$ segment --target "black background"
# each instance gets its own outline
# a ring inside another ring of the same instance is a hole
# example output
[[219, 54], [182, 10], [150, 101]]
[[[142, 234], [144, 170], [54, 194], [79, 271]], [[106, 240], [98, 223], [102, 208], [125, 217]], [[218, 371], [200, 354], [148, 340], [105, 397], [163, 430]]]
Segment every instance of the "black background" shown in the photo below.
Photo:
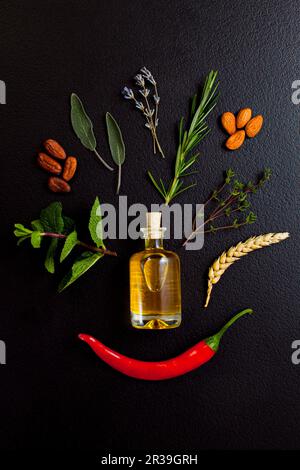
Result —
[[[28, 0], [0, 2], [0, 33], [1, 43], [0, 78], [7, 84], [7, 104], [0, 107], [1, 163], [1, 291], [0, 337], [7, 344], [7, 365], [0, 367], [0, 448], [5, 449], [30, 449], [34, 448], [114, 450], [271, 449], [299, 449], [300, 416], [299, 385], [300, 367], [291, 364], [291, 342], [300, 337], [299, 300], [298, 198], [299, 194], [299, 108], [291, 103], [291, 83], [299, 77], [299, 1], [184, 1], [180, 0], [124, 1], [39, 1]], [[108, 109], [120, 123], [127, 148], [127, 159], [123, 169], [122, 193], [128, 195], [128, 201], [148, 204], [161, 201], [145, 175], [147, 168], [166, 178], [170, 176], [176, 149], [175, 125], [182, 114], [186, 116], [188, 100], [211, 68], [219, 70], [221, 96], [216, 110], [210, 118], [211, 134], [199, 147], [197, 186], [178, 198], [179, 203], [202, 202], [222, 178], [222, 172], [231, 165], [245, 180], [253, 178], [267, 165], [273, 169], [272, 181], [252, 199], [258, 222], [243, 229], [207, 236], [204, 248], [198, 252], [184, 252], [177, 242], [165, 244], [180, 254], [182, 261], [183, 325], [175, 331], [149, 332], [133, 331], [129, 325], [128, 259], [142, 244], [134, 241], [111, 241], [110, 246], [118, 250], [118, 259], [105, 259], [63, 294], [56, 294], [56, 285], [69, 265], [67, 261], [53, 277], [43, 269], [43, 253], [24, 244], [17, 249], [12, 231], [14, 222], [28, 223], [38, 216], [40, 209], [55, 200], [62, 200], [66, 213], [78, 221], [81, 237], [88, 240], [87, 225], [90, 207], [96, 195], [103, 201], [117, 204], [115, 176], [104, 169], [93, 155], [83, 148], [73, 133], [69, 121], [69, 94], [74, 91], [81, 96], [94, 122], [100, 150], [106, 159], [110, 158], [105, 134], [104, 115]], [[245, 318], [228, 333], [215, 360], [187, 376], [160, 383], [140, 382], [121, 375], [102, 363], [77, 337], [78, 332], [89, 332], [117, 350], [140, 359], [157, 360], [175, 355], [216, 330], [233, 314], [246, 306], [255, 309], [255, 316]], [[159, 135], [167, 155], [165, 162], [152, 154], [151, 140], [141, 117], [120, 95], [120, 90], [144, 64], [151, 69], [158, 81], [161, 98]], [[211, 262], [225, 248], [249, 236], [272, 231], [290, 231], [290, 240], [248, 257], [230, 269], [215, 288], [209, 309], [203, 310], [207, 270]], [[72, 185], [74, 192], [65, 196], [52, 195], [46, 187], [47, 176], [36, 166], [35, 159], [43, 141], [50, 137], [59, 140], [69, 152], [79, 157], [79, 170]], [[239, 152], [229, 153], [222, 148], [225, 136], [218, 124], [218, 116], [226, 110], [236, 111], [248, 105], [266, 118], [263, 130], [255, 140], [247, 141]]]

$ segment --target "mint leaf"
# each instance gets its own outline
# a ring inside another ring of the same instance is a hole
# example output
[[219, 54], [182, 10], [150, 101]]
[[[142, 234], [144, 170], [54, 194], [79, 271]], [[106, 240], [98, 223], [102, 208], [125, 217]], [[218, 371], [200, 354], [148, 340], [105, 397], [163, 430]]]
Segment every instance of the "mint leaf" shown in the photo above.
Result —
[[82, 253], [79, 257], [74, 263], [71, 270], [69, 272], [62, 280], [57, 291], [61, 292], [74, 282], [89, 269], [98, 261], [105, 255], [99, 253], [99, 254], [87, 251]]
[[22, 230], [28, 233], [32, 232], [31, 231], [30, 229], [26, 229], [23, 224], [16, 223], [15, 225], [14, 223], [14, 227], [17, 229]]
[[35, 230], [42, 232], [44, 231], [44, 228], [40, 220], [38, 219], [31, 222], [32, 229], [33, 228]]
[[57, 247], [58, 241], [58, 239], [57, 238], [53, 238], [50, 243], [46, 256], [45, 262], [44, 263], [46, 270], [50, 273], [54, 273], [55, 271], [55, 266], [54, 255]]
[[46, 208], [41, 211], [40, 216], [40, 222], [43, 226], [45, 231], [58, 233], [62, 233], [64, 228], [64, 221], [62, 215], [62, 204], [59, 202], [53, 202]]
[[63, 232], [64, 234], [68, 234], [72, 232], [75, 228], [75, 223], [73, 219], [69, 217], [63, 215], [62, 217], [63, 219], [64, 224], [64, 228]]
[[15, 229], [14, 234], [17, 237], [21, 237], [32, 233], [32, 230], [28, 229], [26, 229], [22, 224], [16, 223], [18, 224], [14, 224]]
[[76, 231], [72, 231], [67, 237], [64, 244], [60, 257], [60, 262], [62, 262], [69, 254], [76, 245], [77, 243], [77, 233]]
[[39, 231], [33, 231], [31, 235], [31, 243], [34, 248], [40, 248], [41, 242], [41, 235]]
[[102, 247], [104, 248], [105, 246], [102, 239], [102, 233], [101, 212], [100, 203], [98, 198], [97, 196], [92, 207], [90, 215], [89, 225], [89, 229], [92, 240], [93, 240], [97, 247]]
[[25, 235], [27, 236], [20, 237], [17, 243], [17, 247], [18, 246], [25, 240], [31, 237], [31, 235]]

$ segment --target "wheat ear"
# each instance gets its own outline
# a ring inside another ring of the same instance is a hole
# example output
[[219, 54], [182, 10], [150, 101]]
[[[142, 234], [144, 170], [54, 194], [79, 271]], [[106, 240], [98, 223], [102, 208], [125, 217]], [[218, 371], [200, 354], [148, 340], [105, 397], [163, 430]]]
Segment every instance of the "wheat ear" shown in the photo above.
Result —
[[227, 252], [223, 252], [213, 263], [209, 270], [208, 277], [208, 285], [206, 301], [204, 307], [207, 307], [209, 303], [213, 286], [215, 284], [219, 281], [224, 272], [236, 261], [242, 257], [253, 251], [282, 241], [288, 238], [290, 233], [285, 232], [283, 233], [270, 233], [252, 237], [243, 242], [239, 242], [236, 246], [231, 247]]

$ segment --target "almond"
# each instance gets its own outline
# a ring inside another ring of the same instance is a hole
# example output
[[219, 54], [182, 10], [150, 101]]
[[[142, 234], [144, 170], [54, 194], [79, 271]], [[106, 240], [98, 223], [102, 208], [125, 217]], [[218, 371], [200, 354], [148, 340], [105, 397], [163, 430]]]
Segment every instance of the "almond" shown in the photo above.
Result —
[[231, 150], [235, 150], [239, 148], [243, 143], [245, 139], [245, 131], [243, 130], [239, 130], [228, 138], [225, 144], [228, 149]]
[[68, 156], [65, 162], [63, 174], [63, 177], [65, 181], [70, 181], [73, 177], [76, 171], [77, 165], [77, 160], [75, 157], [71, 156]]
[[261, 115], [257, 115], [248, 122], [245, 129], [246, 131], [247, 136], [251, 138], [255, 137], [260, 131], [262, 127], [263, 123], [263, 116]]
[[231, 135], [235, 133], [236, 131], [236, 119], [233, 113], [229, 112], [226, 112], [222, 114], [221, 118], [221, 122], [224, 129], [227, 133]]
[[67, 182], [62, 179], [58, 177], [50, 177], [48, 181], [48, 186], [51, 191], [56, 193], [59, 192], [63, 193], [67, 193], [71, 191], [71, 187], [70, 186]]
[[52, 139], [49, 139], [44, 142], [44, 146], [47, 151], [51, 156], [64, 160], [66, 157], [66, 153], [62, 146], [56, 141]]
[[238, 129], [245, 127], [248, 122], [251, 118], [252, 116], [252, 112], [251, 108], [244, 108], [240, 110], [237, 116], [236, 123], [237, 121], [237, 128], [240, 128]]
[[60, 163], [55, 160], [51, 157], [46, 154], [42, 152], [38, 154], [38, 158], [37, 160], [40, 167], [45, 170], [51, 173], [58, 175], [61, 173], [62, 169]]

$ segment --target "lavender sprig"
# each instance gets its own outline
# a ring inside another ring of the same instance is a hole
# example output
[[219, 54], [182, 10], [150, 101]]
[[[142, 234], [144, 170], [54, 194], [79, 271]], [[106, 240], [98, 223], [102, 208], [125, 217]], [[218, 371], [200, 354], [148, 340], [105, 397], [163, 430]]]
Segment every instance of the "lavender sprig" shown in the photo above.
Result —
[[157, 84], [151, 72], [145, 67], [144, 66], [141, 70], [142, 74], [142, 78], [143, 76], [148, 82], [154, 86], [155, 93], [153, 96], [153, 97], [155, 104], [155, 116], [154, 121], [155, 127], [158, 127], [158, 111], [160, 100], [160, 96], [159, 98]]
[[[142, 111], [142, 113], [146, 119], [145, 127], [149, 129], [151, 133], [153, 141], [153, 151], [156, 155], [156, 148], [164, 159], [165, 156], [158, 140], [157, 129], [159, 121], [158, 116], [158, 111], [160, 99], [158, 92], [157, 84], [151, 72], [144, 66], [134, 78], [135, 83], [138, 88], [138, 91], [142, 97], [142, 102], [135, 95], [133, 90], [127, 86], [123, 88], [122, 93], [125, 99], [133, 101], [137, 110]], [[154, 102], [154, 108], [151, 106], [149, 98], [152, 98]], [[152, 90], [155, 92], [151, 95]]]

